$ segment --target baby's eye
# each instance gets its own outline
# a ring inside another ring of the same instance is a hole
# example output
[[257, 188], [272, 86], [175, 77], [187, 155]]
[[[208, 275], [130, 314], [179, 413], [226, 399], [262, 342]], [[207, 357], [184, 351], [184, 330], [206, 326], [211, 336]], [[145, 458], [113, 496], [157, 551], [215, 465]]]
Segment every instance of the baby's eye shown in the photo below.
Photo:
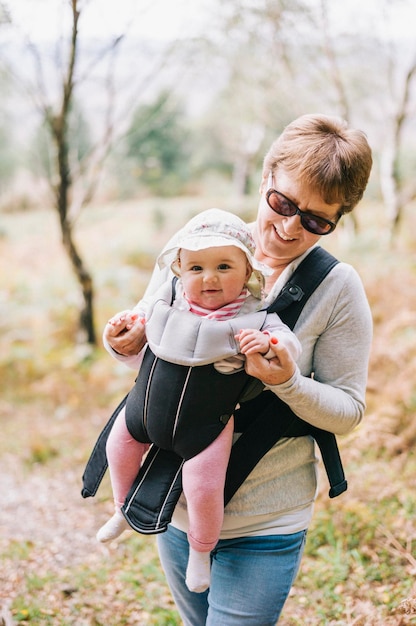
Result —
[[195, 265], [190, 268], [190, 271], [195, 272], [202, 271], [202, 266], [196, 265]]
[[226, 263], [223, 263], [218, 266], [219, 271], [220, 270], [225, 270], [230, 269], [230, 265]]

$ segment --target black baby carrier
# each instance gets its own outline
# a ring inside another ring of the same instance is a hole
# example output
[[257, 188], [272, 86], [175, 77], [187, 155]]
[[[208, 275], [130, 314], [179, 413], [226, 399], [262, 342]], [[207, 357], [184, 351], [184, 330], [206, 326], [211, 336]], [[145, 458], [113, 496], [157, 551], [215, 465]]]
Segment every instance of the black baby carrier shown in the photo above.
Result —
[[[312, 436], [319, 446], [330, 484], [329, 496], [333, 498], [345, 491], [347, 487], [335, 435], [314, 427], [297, 417], [287, 404], [270, 391], [263, 391], [250, 400], [240, 402], [252, 380], [243, 370], [229, 375], [219, 374], [212, 365], [191, 367], [168, 363], [156, 357], [148, 347], [135, 386], [116, 409], [98, 438], [84, 472], [82, 494], [84, 498], [95, 495], [107, 468], [106, 443], [111, 429], [120, 411], [126, 405], [126, 424], [131, 434], [140, 441], [152, 444], [122, 508], [123, 514], [132, 528], [141, 533], [148, 534], [165, 532], [182, 490], [181, 472], [184, 461], [198, 453], [218, 436], [233, 413], [235, 420], [235, 431], [241, 434], [232, 447], [225, 483], [224, 502], [225, 506], [259, 461], [281, 437]], [[278, 313], [283, 322], [292, 329], [309, 297], [338, 261], [324, 249], [316, 246], [298, 267], [275, 301], [268, 307], [267, 313]], [[146, 427], [144, 403], [151, 400], [161, 415], [181, 409], [181, 419], [175, 420], [175, 432], [162, 428], [158, 432], [167, 434], [155, 444]], [[168, 402], [168, 394], [156, 394], [146, 400], [147, 382], [156, 367], [160, 368], [160, 376], [169, 377], [169, 389], [177, 388], [177, 398]], [[195, 419], [199, 420], [202, 413], [205, 421], [199, 437]], [[193, 437], [185, 436], [192, 431]]]

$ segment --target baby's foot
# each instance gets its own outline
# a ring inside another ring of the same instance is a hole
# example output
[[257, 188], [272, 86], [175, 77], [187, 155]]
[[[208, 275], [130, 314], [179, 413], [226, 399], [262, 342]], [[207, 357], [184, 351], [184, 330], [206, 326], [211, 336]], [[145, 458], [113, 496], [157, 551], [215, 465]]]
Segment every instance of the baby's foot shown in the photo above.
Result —
[[100, 528], [96, 535], [96, 537], [99, 542], [105, 543], [114, 539], [130, 528], [129, 524], [125, 519], [121, 512], [122, 511], [117, 510], [113, 516]]
[[191, 592], [201, 593], [210, 587], [210, 573], [211, 567], [210, 552], [199, 552], [190, 547], [188, 564], [186, 574], [186, 585]]

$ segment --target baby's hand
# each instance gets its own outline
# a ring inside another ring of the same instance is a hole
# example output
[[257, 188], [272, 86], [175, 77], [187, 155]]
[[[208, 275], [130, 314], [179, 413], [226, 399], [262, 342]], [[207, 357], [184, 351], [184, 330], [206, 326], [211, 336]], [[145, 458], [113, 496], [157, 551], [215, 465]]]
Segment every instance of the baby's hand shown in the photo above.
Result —
[[275, 386], [287, 382], [294, 374], [296, 370], [296, 364], [288, 349], [282, 341], [278, 341], [273, 335], [270, 339], [269, 347], [272, 354], [274, 354], [273, 358], [266, 358], [262, 355], [254, 353], [246, 356], [245, 371], [251, 376], [260, 380], [265, 384], [269, 386]]
[[257, 353], [265, 355], [269, 351], [270, 333], [264, 333], [258, 330], [250, 329], [242, 329], [234, 338], [239, 341], [240, 347], [240, 352], [245, 355]]
[[140, 333], [145, 330], [145, 319], [133, 310], [125, 310], [117, 314], [108, 320], [107, 325], [105, 330], [105, 334], [108, 334], [112, 337], [117, 337], [129, 331], [134, 328]]

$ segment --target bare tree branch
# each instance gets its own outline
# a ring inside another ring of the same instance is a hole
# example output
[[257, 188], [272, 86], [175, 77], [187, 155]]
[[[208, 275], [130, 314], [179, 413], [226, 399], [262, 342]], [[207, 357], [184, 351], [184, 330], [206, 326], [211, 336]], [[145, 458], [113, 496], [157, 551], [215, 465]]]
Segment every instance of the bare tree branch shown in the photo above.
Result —
[[413, 82], [416, 75], [416, 57], [408, 68], [405, 74], [401, 90], [394, 100], [395, 110], [392, 116], [392, 127], [381, 156], [381, 189], [391, 225], [391, 239], [394, 240], [401, 222], [403, 210], [408, 201], [416, 196], [416, 184], [412, 183], [410, 189], [404, 190], [399, 161], [404, 127], [409, 115], [409, 107]]
[[350, 121], [350, 108], [346, 90], [342, 78], [342, 74], [339, 68], [337, 56], [333, 42], [330, 33], [330, 28], [329, 24], [327, 0], [321, 0], [320, 6], [321, 4], [322, 27], [324, 44], [323, 44], [325, 55], [328, 61], [332, 80], [334, 86], [338, 97], [338, 103], [340, 107], [340, 113], [346, 121]]

